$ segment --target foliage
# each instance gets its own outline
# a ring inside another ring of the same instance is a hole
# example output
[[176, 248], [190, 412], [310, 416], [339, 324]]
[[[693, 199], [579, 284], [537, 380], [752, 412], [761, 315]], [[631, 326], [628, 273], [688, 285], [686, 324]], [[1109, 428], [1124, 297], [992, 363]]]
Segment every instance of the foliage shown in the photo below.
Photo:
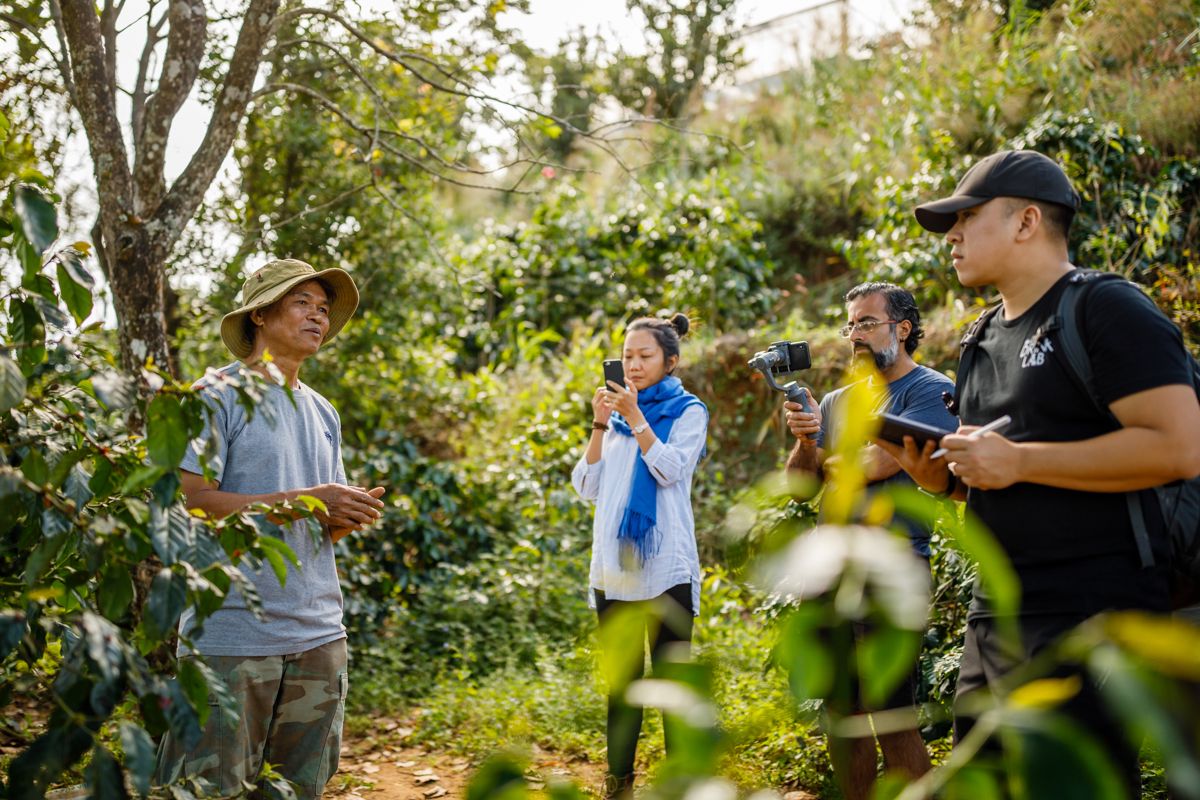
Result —
[[556, 123], [534, 132], [540, 133], [550, 157], [564, 164], [581, 143], [577, 131], [591, 129], [593, 120], [594, 109], [608, 91], [607, 82], [601, 66], [604, 53], [604, 40], [580, 28], [562, 39], [555, 52], [547, 55], [531, 52], [524, 56], [524, 66], [526, 76], [536, 95], [553, 119], [566, 121], [571, 127], [564, 128]]
[[[595, 684], [593, 618], [584, 601], [591, 511], [569, 488], [602, 358], [616, 354], [622, 324], [633, 315], [683, 309], [701, 324], [685, 345], [681, 375], [713, 410], [710, 447], [693, 492], [705, 577], [697, 670], [683, 675], [674, 705], [661, 684], [639, 687], [673, 714], [697, 714], [690, 759], [661, 765], [663, 796], [695, 788], [735, 797], [716, 771], [751, 789], [766, 785], [833, 791], [818, 725], [818, 703], [844, 689], [836, 644], [854, 619], [883, 620], [863, 679], [883, 687], [922, 636], [923, 731], [942, 756], [970, 586], [976, 575], [1005, 584], [985, 537], [949, 508], [937, 509], [930, 622], [923, 634], [886, 614], [889, 571], [868, 556], [895, 551], [896, 542], [859, 530], [865, 547], [849, 550], [806, 538], [819, 517], [812, 486], [755, 482], [787, 449], [776, 397], [745, 371], [746, 354], [775, 339], [810, 339], [816, 368], [798, 377], [822, 395], [840, 381], [846, 348], [832, 331], [848, 281], [887, 277], [917, 290], [932, 333], [918, 354], [930, 365], [953, 365], [958, 330], [974, 309], [946, 266], [943, 244], [914, 226], [911, 207], [943, 192], [979, 156], [1003, 146], [1034, 146], [1062, 160], [1086, 197], [1071, 244], [1079, 262], [1130, 273], [1200, 342], [1195, 94], [1200, 43], [1194, 5], [1111, 0], [1006, 6], [938, 0], [921, 9], [910, 31], [871, 44], [863, 59], [829, 58], [752, 99], [699, 111], [698, 94], [737, 65], [729, 3], [705, 4], [707, 17], [677, 3], [643, 3], [650, 57], [611, 61], [584, 33], [556, 54], [526, 57], [540, 104], [555, 116], [519, 125], [492, 106], [482, 130], [469, 103], [400, 68], [324, 16], [291, 18], [264, 78], [295, 90], [260, 94], [235, 149], [240, 175], [197, 221], [174, 266], [182, 305], [176, 341], [185, 375], [225, 361], [213, 318], [232, 303], [243, 272], [269, 252], [350, 268], [364, 293], [358, 316], [304, 371], [342, 414], [349, 474], [388, 489], [383, 521], [337, 545], [355, 661], [352, 703], [360, 710], [423, 706], [418, 740], [482, 755], [524, 741], [600, 758], [603, 686]], [[35, 169], [59, 161], [65, 136], [35, 136], [54, 91], [52, 69], [17, 58], [0, 79], [0, 124], [6, 332], [0, 363], [1, 534], [0, 702], [31, 698], [55, 714], [36, 732], [4, 732], [27, 750], [6, 768], [10, 786], [39, 764], [35, 787], [66, 778], [146, 786], [153, 735], [194, 730], [209, 691], [203, 670], [166, 678], [166, 644], [182, 601], [213, 609], [240, 574], [223, 557], [279, 564], [286, 556], [246, 518], [205, 526], [183, 514], [171, 470], [203, 414], [189, 390], [149, 372], [120, 377], [110, 356], [111, 336], [88, 321], [99, 284], [85, 246], [56, 243], [50, 180]], [[1186, 631], [1118, 617], [1081, 630], [1060, 652], [1111, 673], [1131, 723], [1146, 728], [1172, 770], [1189, 769], [1161, 709], [1190, 702], [1166, 676], [1192, 670]], [[399, 4], [397, 20], [354, 18], [370, 36], [481, 81], [500, 73], [496, 52], [520, 49], [496, 21], [501, 3]], [[631, 109], [692, 118], [708, 138], [657, 130], [644, 171], [580, 173], [580, 135], [608, 93]], [[989, 722], [1074, 759], [1048, 709], [1066, 688], [1052, 682], [1006, 699]], [[533, 199], [483, 198], [452, 183], [548, 151], [569, 169], [500, 168], [497, 181], [530, 170]], [[797, 607], [765, 591], [768, 565], [795, 573], [818, 562], [832, 578]], [[982, 796], [996, 776], [980, 776], [969, 747], [935, 774], [947, 796]], [[819, 512], [876, 524], [902, 496], [861, 505], [852, 490]], [[514, 771], [499, 761], [481, 774], [477, 794], [515, 792]], [[492, 127], [520, 136], [513, 152], [490, 153]], [[657, 714], [641, 762], [659, 762]], [[214, 46], [203, 76], [216, 82], [223, 53]], [[155, 395], [132, 392], [129, 376], [161, 387]], [[34, 3], [13, 14], [46, 25]], [[126, 418], [146, 421], [146, 437], [131, 434]], [[31, 83], [43, 87], [35, 102], [17, 93]], [[17, 47], [37, 56], [29, 32]]]
[[771, 309], [777, 293], [770, 285], [774, 267], [757, 238], [761, 225], [743, 208], [754, 196], [754, 187], [739, 186], [717, 172], [676, 186], [657, 182], [649, 193], [629, 192], [599, 218], [580, 194], [569, 186], [555, 193], [534, 211], [531, 221], [510, 226], [487, 222], [478, 237], [455, 246], [455, 266], [470, 279], [465, 332], [467, 355], [483, 363], [509, 362], [515, 354], [513, 345], [523, 337], [546, 336], [550, 344], [580, 321], [595, 325], [669, 309], [687, 311], [716, 331], [748, 325]]
[[698, 3], [680, 4], [666, 0], [625, 0], [628, 10], [644, 20], [647, 55], [632, 57], [623, 54], [609, 69], [613, 93], [623, 105], [643, 114], [668, 120], [684, 118], [701, 88], [714, 85], [742, 65], [743, 56], [735, 28], [736, 0], [702, 0]]

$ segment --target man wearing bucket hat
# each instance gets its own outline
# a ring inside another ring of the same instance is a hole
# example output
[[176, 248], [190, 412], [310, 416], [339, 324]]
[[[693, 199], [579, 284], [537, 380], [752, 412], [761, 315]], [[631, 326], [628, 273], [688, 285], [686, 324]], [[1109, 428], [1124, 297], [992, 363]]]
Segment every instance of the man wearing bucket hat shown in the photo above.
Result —
[[[339, 416], [327, 400], [299, 380], [300, 365], [342, 329], [357, 307], [359, 294], [349, 274], [339, 269], [317, 270], [300, 260], [273, 260], [249, 277], [242, 289], [242, 305], [222, 318], [221, 340], [241, 362], [221, 368], [197, 383], [212, 413], [208, 430], [188, 451], [182, 463], [182, 486], [189, 506], [218, 519], [258, 503], [273, 505], [307, 494], [325, 502], [318, 530], [312, 520], [297, 520], [274, 530], [295, 552], [303, 568], [288, 567], [287, 580], [281, 584], [271, 569], [243, 571], [260, 596], [262, 615], [257, 617], [235, 586], [223, 606], [197, 628], [191, 608], [181, 616], [179, 658], [194, 658], [193, 646], [233, 693], [241, 719], [232, 719], [213, 703], [200, 743], [189, 749], [168, 734], [160, 750], [159, 777], [163, 782], [182, 777], [205, 779], [223, 796], [237, 794], [254, 785], [265, 761], [293, 784], [299, 798], [318, 798], [337, 767], [347, 686], [346, 632], [342, 622], [342, 601], [332, 546], [337, 538], [372, 523], [380, 517], [382, 487], [370, 491], [345, 485]], [[246, 368], [268, 375], [268, 358], [291, 390], [271, 383], [252, 415], [238, 402], [235, 385]]]
[[[1146, 515], [1157, 566], [1143, 567], [1127, 503], [1151, 487], [1200, 474], [1200, 410], [1191, 382], [1190, 364], [1178, 329], [1131, 282], [1093, 279], [1098, 275], [1075, 268], [1068, 255], [1068, 231], [1080, 200], [1060, 166], [1042, 154], [1019, 149], [992, 154], [971, 167], [950, 197], [918, 206], [914, 214], [924, 228], [945, 235], [957, 275], [964, 287], [996, 287], [1002, 303], [984, 314], [965, 338], [956, 401], [961, 423], [957, 433], [943, 438], [944, 458], [932, 459], [934, 442], [920, 451], [910, 440], [904, 448], [885, 445], [923, 488], [962, 498], [994, 534], [1011, 561], [1021, 584], [1020, 649], [1015, 651], [999, 638], [994, 611], [978, 585], [970, 611], [956, 697], [956, 737], [965, 736], [989, 691], [1013, 689], [1010, 674], [1087, 618], [1109, 609], [1167, 610], [1166, 537], [1159, 514]], [[1130, 795], [1137, 795], [1138, 755], [1100, 697], [1097, 684], [1080, 665], [1066, 664], [1055, 674], [1078, 682], [1078, 691], [1059, 708], [1103, 745]], [[1091, 387], [1082, 386], [1064, 359], [1064, 321], [1058, 305], [1067, 290], [1074, 292], [1075, 325], [1092, 367]], [[971, 437], [972, 430], [1007, 415], [1012, 420], [1001, 430]], [[1150, 492], [1142, 507], [1157, 506]]]

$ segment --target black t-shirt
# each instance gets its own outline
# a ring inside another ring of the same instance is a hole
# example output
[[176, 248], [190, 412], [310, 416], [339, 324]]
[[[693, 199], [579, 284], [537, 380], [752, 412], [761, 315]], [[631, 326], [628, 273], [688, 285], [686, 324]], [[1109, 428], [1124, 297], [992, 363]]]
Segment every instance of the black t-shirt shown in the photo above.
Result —
[[[1088, 615], [1109, 608], [1166, 609], [1166, 578], [1163, 569], [1141, 569], [1124, 494], [1078, 491], [1020, 482], [1002, 490], [970, 490], [967, 504], [989, 527], [1011, 559], [1022, 584], [1022, 614], [1077, 613]], [[1117, 430], [1117, 423], [1097, 408], [1067, 370], [1056, 345], [1061, 332], [1040, 330], [1054, 313], [1067, 281], [1065, 276], [1021, 316], [1008, 321], [998, 312], [983, 330], [960, 403], [962, 423], [979, 426], [1008, 413], [1013, 420], [1001, 433], [1012, 441], [1079, 441]], [[1093, 368], [1093, 388], [1106, 404], [1141, 391], [1172, 384], [1190, 384], [1189, 362], [1179, 331], [1134, 285], [1110, 280], [1090, 287], [1079, 311], [1080, 331]], [[1142, 498], [1158, 563], [1167, 552], [1162, 522], [1151, 492]], [[972, 615], [986, 614], [986, 600], [977, 589]]]

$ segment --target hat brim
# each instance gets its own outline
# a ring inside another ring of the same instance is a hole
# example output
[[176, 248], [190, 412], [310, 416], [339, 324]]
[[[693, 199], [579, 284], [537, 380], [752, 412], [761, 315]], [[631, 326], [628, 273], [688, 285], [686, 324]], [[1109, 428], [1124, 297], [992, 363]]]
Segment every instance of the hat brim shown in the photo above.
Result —
[[963, 195], [957, 195], [917, 206], [914, 213], [919, 224], [927, 230], [937, 233], [947, 233], [957, 221], [957, 212], [985, 203], [994, 198]]
[[348, 273], [338, 268], [331, 268], [317, 272], [299, 275], [285, 281], [264, 296], [225, 315], [221, 322], [221, 339], [233, 355], [242, 360], [250, 356], [254, 348], [253, 339], [246, 334], [245, 319], [250, 312], [267, 307], [282, 298], [297, 285], [314, 280], [325, 282], [331, 287], [335, 296], [330, 304], [329, 315], [329, 328], [322, 340], [322, 344], [329, 341], [344, 327], [356, 310], [361, 298], [354, 282]]

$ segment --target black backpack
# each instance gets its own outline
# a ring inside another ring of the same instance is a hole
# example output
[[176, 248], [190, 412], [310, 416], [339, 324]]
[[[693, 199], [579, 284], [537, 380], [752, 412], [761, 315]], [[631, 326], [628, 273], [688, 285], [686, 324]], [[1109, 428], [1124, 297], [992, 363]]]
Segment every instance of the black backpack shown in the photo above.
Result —
[[[1169, 536], [1172, 602], [1176, 609], [1200, 600], [1200, 477], [1153, 487]], [[1060, 330], [1055, 352], [1069, 375], [1091, 400], [1096, 408], [1115, 421], [1107, 406], [1102, 403], [1093, 390], [1092, 383], [1093, 370], [1080, 331], [1079, 312], [1091, 287], [1103, 281], [1126, 280], [1120, 275], [1095, 270], [1076, 269], [1070, 275], [1055, 312], [1037, 332], [1037, 336]], [[987, 309], [968, 329], [961, 342], [960, 360], [955, 383], [955, 398], [960, 398], [984, 326], [1002, 307], [997, 305]], [[1125, 497], [1142, 567], [1152, 567], [1155, 563], [1143, 509], [1141, 492], [1127, 492]], [[1200, 401], [1200, 363], [1189, 354], [1192, 384]], [[1163, 313], [1139, 288], [1136, 294], [1154, 313]]]

